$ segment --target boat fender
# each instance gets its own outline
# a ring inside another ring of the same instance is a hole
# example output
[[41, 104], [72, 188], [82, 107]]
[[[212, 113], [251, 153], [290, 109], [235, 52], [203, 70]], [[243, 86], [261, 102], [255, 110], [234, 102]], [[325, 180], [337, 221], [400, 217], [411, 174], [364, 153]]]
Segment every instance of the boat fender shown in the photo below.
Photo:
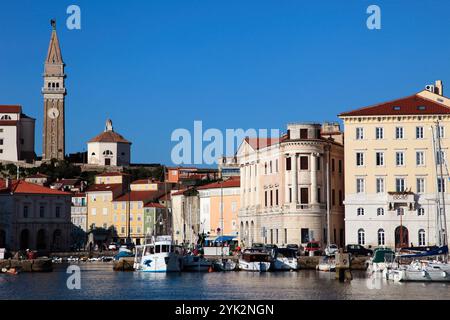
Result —
[[425, 277], [426, 277], [427, 273], [426, 271], [422, 271], [422, 276]]
[[443, 271], [441, 274], [443, 278], [446, 278], [447, 276], [447, 272]]

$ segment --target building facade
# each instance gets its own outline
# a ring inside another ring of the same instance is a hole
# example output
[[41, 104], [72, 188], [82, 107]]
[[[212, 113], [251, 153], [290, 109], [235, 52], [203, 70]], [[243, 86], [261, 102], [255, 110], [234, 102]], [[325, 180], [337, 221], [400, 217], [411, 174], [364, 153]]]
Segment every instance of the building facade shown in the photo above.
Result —
[[200, 202], [200, 232], [210, 236], [226, 235], [229, 236], [238, 236], [239, 227], [238, 226], [238, 213], [240, 206], [240, 177], [233, 177], [226, 180], [213, 183], [198, 187]]
[[88, 231], [87, 218], [87, 198], [85, 193], [74, 193], [72, 195], [71, 218], [72, 224], [76, 227], [86, 232]]
[[196, 244], [201, 233], [200, 226], [201, 225], [200, 218], [200, 203], [199, 192], [193, 187], [187, 189], [175, 191], [171, 194], [172, 212], [173, 238], [176, 244]]
[[[245, 247], [257, 242], [275, 244], [279, 246], [290, 244], [304, 244], [313, 240], [325, 243], [328, 234], [327, 225], [327, 193], [330, 199], [330, 238], [332, 243], [342, 245], [344, 241], [344, 209], [343, 205], [344, 187], [344, 158], [341, 134], [338, 124], [294, 124], [287, 125], [287, 133], [280, 138], [246, 138], [238, 149], [237, 156], [241, 171], [239, 226], [240, 240]], [[329, 167], [330, 185], [327, 192], [327, 166]]]
[[105, 131], [89, 141], [88, 144], [88, 164], [92, 165], [107, 166], [126, 166], [130, 165], [131, 157], [131, 143], [122, 136], [114, 131], [113, 125], [111, 120], [107, 120], [106, 124]]
[[0, 247], [6, 247], [13, 251], [26, 249], [37, 250], [51, 251], [55, 252], [68, 250], [70, 246], [70, 235], [72, 230], [71, 217], [71, 194], [57, 190], [53, 190], [42, 186], [26, 182], [22, 180], [13, 181], [9, 180], [0, 180]]
[[44, 99], [43, 160], [49, 160], [54, 159], [63, 160], [65, 157], [65, 98], [66, 94], [65, 81], [66, 75], [64, 70], [65, 64], [63, 61], [58, 38], [56, 31], [56, 22], [52, 19], [52, 32], [44, 67], [44, 83], [42, 88], [42, 92]]
[[[407, 245], [422, 246], [436, 244], [437, 190], [442, 188], [445, 193], [445, 203], [450, 204], [448, 185], [448, 171], [444, 171], [443, 179], [437, 174], [436, 165], [442, 162], [445, 168], [448, 160], [450, 141], [450, 100], [443, 95], [442, 81], [437, 81], [435, 85], [427, 86], [427, 89], [411, 96], [339, 114], [345, 125], [345, 208], [346, 244], [357, 243], [368, 246], [388, 246], [393, 248]], [[433, 142], [440, 134], [443, 154], [437, 152]], [[449, 206], [446, 210], [448, 219]], [[439, 130], [436, 126], [439, 121]]]
[[0, 105], [0, 161], [15, 162], [21, 161], [32, 162], [36, 157], [34, 147], [35, 149], [35, 119], [32, 118], [22, 113], [22, 107], [17, 105]]

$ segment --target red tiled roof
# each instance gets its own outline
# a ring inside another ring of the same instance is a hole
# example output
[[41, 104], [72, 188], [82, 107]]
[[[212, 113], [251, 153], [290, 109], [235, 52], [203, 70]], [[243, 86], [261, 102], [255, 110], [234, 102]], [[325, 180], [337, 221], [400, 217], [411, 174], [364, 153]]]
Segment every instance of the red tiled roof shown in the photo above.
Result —
[[160, 204], [161, 203], [158, 203], [150, 202], [146, 204], [145, 207], [163, 208], [167, 208], [165, 206]]
[[405, 115], [418, 115], [441, 114], [450, 114], [450, 108], [443, 104], [421, 97], [416, 94], [411, 96], [391, 101], [370, 106], [339, 114], [339, 117], [360, 116]]
[[86, 192], [98, 192], [113, 191], [117, 191], [117, 190], [122, 188], [122, 184], [95, 184], [90, 186], [89, 186]]
[[167, 194], [163, 194], [162, 196], [157, 199], [160, 201], [167, 201], [171, 199], [171, 195], [169, 191]]
[[19, 105], [0, 105], [0, 113], [22, 113], [22, 107]]
[[233, 188], [240, 187], [240, 177], [232, 177], [222, 182], [215, 182], [196, 188], [199, 190], [209, 189], [224, 188]]
[[275, 137], [277, 138], [254, 138], [246, 137], [245, 140], [253, 149], [258, 150], [278, 143], [284, 140], [282, 139], [284, 138]]
[[171, 194], [171, 196], [175, 196], [182, 195], [189, 189], [182, 189], [180, 190], [175, 192]]
[[133, 201], [141, 201], [145, 202], [152, 201], [156, 200], [161, 194], [161, 192], [159, 191], [132, 191], [130, 192], [122, 195], [118, 197], [113, 200], [114, 202]]
[[163, 184], [162, 182], [154, 180], [155, 179], [141, 179], [139, 180], [133, 181], [132, 184]]
[[58, 190], [48, 188], [40, 185], [27, 182], [23, 180], [15, 180], [11, 181], [9, 188], [6, 188], [6, 181], [2, 179], [0, 181], [0, 193], [7, 193], [9, 192], [15, 194], [34, 194], [57, 195], [70, 195], [70, 193], [65, 192]]
[[113, 131], [105, 131], [89, 141], [89, 143], [95, 142], [112, 143], [121, 143], [132, 144], [121, 135]]
[[72, 194], [72, 197], [86, 197], [86, 194], [84, 193], [76, 193]]

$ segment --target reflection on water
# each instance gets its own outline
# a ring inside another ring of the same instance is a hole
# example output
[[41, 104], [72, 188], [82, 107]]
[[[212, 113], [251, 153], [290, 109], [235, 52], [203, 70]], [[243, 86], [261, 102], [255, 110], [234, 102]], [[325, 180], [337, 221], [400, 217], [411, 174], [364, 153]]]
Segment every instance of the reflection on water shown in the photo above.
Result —
[[388, 282], [380, 276], [367, 278], [365, 272], [354, 272], [352, 283], [340, 283], [334, 279], [334, 273], [321, 273], [310, 270], [305, 270], [297, 272], [269, 273], [236, 272], [218, 273], [179, 273], [165, 274], [161, 273], [119, 272], [113, 272], [111, 264], [94, 263], [90, 264], [80, 264], [81, 270], [81, 290], [67, 290], [66, 282], [69, 275], [65, 273], [67, 266], [58, 266], [54, 272], [37, 274], [29, 273], [23, 273], [17, 276], [5, 275], [0, 275], [0, 299], [141, 299], [188, 299], [249, 299], [254, 300], [277, 299], [302, 299], [306, 300], [317, 299], [399, 299], [403, 300], [414, 299], [450, 299], [450, 285], [442, 283], [400, 283]]

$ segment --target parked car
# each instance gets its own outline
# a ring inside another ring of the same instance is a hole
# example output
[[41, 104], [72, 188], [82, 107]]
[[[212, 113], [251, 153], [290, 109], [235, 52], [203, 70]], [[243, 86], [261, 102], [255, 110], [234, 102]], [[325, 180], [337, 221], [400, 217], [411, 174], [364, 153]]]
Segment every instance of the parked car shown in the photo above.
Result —
[[308, 242], [305, 248], [305, 255], [310, 255], [310, 252], [313, 252], [314, 256], [323, 254], [320, 246], [320, 242], [316, 241], [310, 241], [312, 242]]
[[331, 244], [327, 246], [325, 250], [325, 255], [330, 256], [332, 256], [336, 254], [339, 250], [338, 246], [334, 244]]
[[373, 250], [369, 249], [367, 249], [361, 245], [357, 244], [350, 244], [346, 246], [346, 248], [345, 252], [355, 256], [372, 256], [373, 254]]

